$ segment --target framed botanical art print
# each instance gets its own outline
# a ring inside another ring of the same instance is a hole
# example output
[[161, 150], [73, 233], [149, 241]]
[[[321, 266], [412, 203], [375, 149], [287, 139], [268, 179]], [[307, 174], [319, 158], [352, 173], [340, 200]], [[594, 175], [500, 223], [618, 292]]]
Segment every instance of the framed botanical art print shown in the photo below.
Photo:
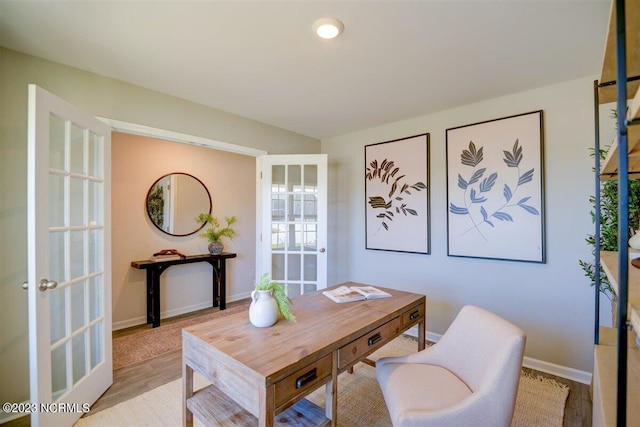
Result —
[[382, 250], [426, 254], [430, 253], [429, 182], [429, 133], [365, 146], [365, 175], [366, 249]]
[[448, 256], [454, 256], [545, 263], [544, 181], [543, 158], [543, 112], [541, 110], [489, 121], [447, 129], [446, 134]]

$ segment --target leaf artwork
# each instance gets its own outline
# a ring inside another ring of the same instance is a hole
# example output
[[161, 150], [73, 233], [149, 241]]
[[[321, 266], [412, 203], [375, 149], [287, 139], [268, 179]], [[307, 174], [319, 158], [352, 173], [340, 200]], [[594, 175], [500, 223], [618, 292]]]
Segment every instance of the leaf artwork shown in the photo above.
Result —
[[[540, 215], [540, 211], [529, 203], [531, 196], [520, 197], [516, 203], [514, 196], [523, 186], [533, 180], [535, 170], [534, 168], [521, 172], [520, 165], [524, 157], [523, 150], [517, 138], [510, 151], [503, 149], [503, 160], [507, 168], [516, 168], [517, 178], [510, 184], [506, 182], [501, 189], [495, 186], [499, 177], [499, 172], [487, 172], [486, 168], [479, 167], [483, 160], [483, 147], [478, 148], [471, 140], [467, 149], [463, 149], [460, 159], [462, 165], [473, 168], [468, 178], [459, 173], [457, 177], [458, 187], [462, 192], [462, 198], [464, 205], [460, 206], [450, 202], [449, 211], [455, 215], [463, 215], [468, 217], [471, 224], [470, 228], [460, 234], [464, 235], [474, 229], [483, 239], [488, 240], [483, 231], [488, 227], [493, 228], [501, 222], [515, 222], [518, 214], [524, 212], [533, 215]], [[504, 200], [496, 210], [488, 211], [488, 202], [500, 196], [498, 191]]]
[[418, 211], [409, 207], [405, 200], [406, 197], [412, 195], [412, 191], [419, 192], [428, 188], [423, 182], [419, 181], [413, 184], [408, 184], [402, 181], [406, 178], [406, 175], [400, 173], [400, 169], [393, 160], [384, 159], [381, 163], [374, 159], [369, 164], [366, 168], [365, 178], [369, 181], [378, 180], [383, 184], [388, 185], [389, 190], [383, 197], [382, 195], [370, 196], [368, 202], [369, 206], [373, 209], [378, 209], [383, 210], [375, 215], [381, 220], [381, 227], [388, 231], [391, 223], [396, 215], [413, 216], [419, 216]]

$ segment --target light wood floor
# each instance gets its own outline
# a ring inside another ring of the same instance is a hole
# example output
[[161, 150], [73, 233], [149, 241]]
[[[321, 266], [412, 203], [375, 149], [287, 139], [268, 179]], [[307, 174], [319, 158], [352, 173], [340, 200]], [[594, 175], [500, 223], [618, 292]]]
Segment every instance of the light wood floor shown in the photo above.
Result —
[[[181, 350], [177, 350], [146, 361], [140, 362], [114, 371], [114, 383], [98, 400], [91, 408], [89, 415], [105, 409], [181, 377]], [[529, 372], [553, 379], [570, 387], [570, 391], [565, 410], [564, 427], [592, 427], [592, 405], [590, 395], [589, 386], [573, 381], [525, 368]], [[218, 309], [211, 308], [168, 319], [163, 319], [162, 324], [167, 324], [210, 312]], [[114, 332], [114, 338], [137, 332], [150, 327], [146, 325], [142, 325]], [[28, 417], [24, 417], [1, 425], [7, 427], [26, 426], [30, 425]], [[227, 303], [228, 308], [244, 301]]]

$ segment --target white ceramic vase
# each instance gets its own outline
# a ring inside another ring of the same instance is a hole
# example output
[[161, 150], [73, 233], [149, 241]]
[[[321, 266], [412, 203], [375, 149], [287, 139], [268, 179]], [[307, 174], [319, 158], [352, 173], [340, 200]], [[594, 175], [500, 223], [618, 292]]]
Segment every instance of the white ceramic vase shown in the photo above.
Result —
[[269, 327], [276, 323], [278, 316], [278, 307], [272, 290], [253, 290], [251, 293], [252, 300], [249, 309], [249, 319], [252, 324], [257, 327]]
[[640, 230], [638, 230], [634, 232], [633, 236], [629, 239], [628, 244], [629, 242], [629, 247], [636, 250], [640, 250]]

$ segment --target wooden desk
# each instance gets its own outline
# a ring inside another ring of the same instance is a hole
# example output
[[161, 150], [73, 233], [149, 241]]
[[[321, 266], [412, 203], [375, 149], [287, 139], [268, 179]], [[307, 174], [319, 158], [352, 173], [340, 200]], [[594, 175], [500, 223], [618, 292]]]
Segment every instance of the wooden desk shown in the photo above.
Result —
[[213, 307], [220, 305], [220, 310], [226, 309], [226, 259], [234, 258], [238, 255], [231, 253], [224, 252], [219, 255], [204, 254], [188, 256], [179, 260], [158, 261], [144, 260], [130, 262], [133, 268], [146, 270], [147, 318], [147, 324], [152, 324], [153, 328], [160, 326], [160, 276], [166, 269], [174, 265], [202, 262], [209, 263], [212, 267]]
[[[341, 304], [335, 303], [319, 291], [293, 298], [292, 310], [298, 322], [279, 321], [271, 328], [256, 328], [250, 324], [247, 311], [183, 329], [183, 426], [192, 426], [194, 413], [206, 425], [257, 425], [264, 427], [279, 425], [336, 425], [337, 409], [337, 376], [414, 325], [419, 325], [418, 349], [424, 349], [426, 296], [381, 287], [393, 297]], [[324, 410], [303, 398], [321, 385], [326, 385], [326, 401]], [[212, 384], [193, 394], [193, 371], [203, 376]], [[345, 283], [349, 286], [359, 284]]]

